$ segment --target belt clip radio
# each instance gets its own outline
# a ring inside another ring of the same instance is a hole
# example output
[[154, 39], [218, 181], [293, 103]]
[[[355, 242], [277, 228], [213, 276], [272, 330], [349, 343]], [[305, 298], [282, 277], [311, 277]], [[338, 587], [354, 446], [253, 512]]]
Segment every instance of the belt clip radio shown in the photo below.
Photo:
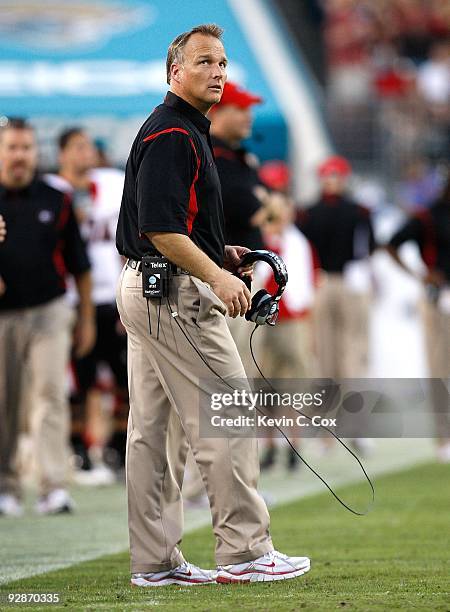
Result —
[[149, 255], [142, 258], [142, 279], [143, 297], [148, 299], [157, 298], [168, 297], [169, 293], [169, 287], [171, 276], [171, 263], [165, 257], [159, 256], [151, 256]]

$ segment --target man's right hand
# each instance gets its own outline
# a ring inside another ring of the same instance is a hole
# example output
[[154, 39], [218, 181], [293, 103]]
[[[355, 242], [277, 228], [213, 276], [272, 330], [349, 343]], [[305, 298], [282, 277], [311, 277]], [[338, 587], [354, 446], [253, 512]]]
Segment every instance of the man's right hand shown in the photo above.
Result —
[[250, 309], [251, 303], [251, 295], [245, 284], [237, 277], [222, 269], [217, 277], [210, 284], [213, 291], [227, 307], [229, 316], [235, 319], [238, 315], [243, 316]]

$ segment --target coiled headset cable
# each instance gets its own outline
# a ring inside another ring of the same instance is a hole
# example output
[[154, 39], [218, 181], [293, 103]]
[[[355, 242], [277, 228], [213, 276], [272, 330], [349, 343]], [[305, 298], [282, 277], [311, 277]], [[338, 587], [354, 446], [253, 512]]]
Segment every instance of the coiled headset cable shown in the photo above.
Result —
[[[375, 500], [375, 490], [372, 482], [359, 458], [334, 432], [324, 425], [319, 425], [333, 435], [339, 442], [357, 461], [371, 489], [372, 499], [367, 509], [362, 512], [356, 510], [347, 504], [332, 488], [326, 481], [300, 454], [291, 442], [286, 434], [276, 423], [275, 427], [281, 434], [298, 457], [308, 468], [326, 487], [337, 501], [350, 512], [358, 516], [365, 516], [370, 512]], [[212, 373], [233, 391], [237, 390], [215, 370], [207, 361], [181, 324], [178, 320], [178, 312], [173, 310], [168, 297], [167, 298], [167, 306], [171, 316], [184, 336], [201, 360]], [[250, 337], [250, 349], [253, 360], [258, 371], [263, 379], [270, 387], [275, 392], [277, 392], [263, 374], [255, 358], [252, 343], [254, 333], [259, 326], [255, 325]], [[264, 416], [268, 416], [260, 409], [255, 405], [255, 409]], [[309, 416], [292, 408], [297, 413], [304, 415], [307, 419], [312, 420]]]

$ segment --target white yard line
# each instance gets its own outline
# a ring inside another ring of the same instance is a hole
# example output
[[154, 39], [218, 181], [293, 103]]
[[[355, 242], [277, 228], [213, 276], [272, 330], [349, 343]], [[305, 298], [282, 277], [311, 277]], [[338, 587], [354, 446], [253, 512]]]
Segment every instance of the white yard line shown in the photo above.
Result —
[[[0, 584], [74, 565], [84, 561], [126, 550], [128, 545], [125, 492], [121, 485], [100, 489], [75, 489], [74, 495], [78, 505], [77, 511], [73, 516], [34, 517], [30, 507], [26, 516], [20, 519], [0, 518]], [[377, 440], [377, 449], [365, 463], [370, 476], [399, 471], [416, 464], [428, 461], [433, 458], [433, 448], [430, 440]], [[324, 490], [324, 486], [304, 468], [292, 475], [286, 473], [281, 465], [268, 474], [263, 474], [261, 481], [261, 491], [277, 505], [315, 494]], [[304, 450], [306, 457], [334, 487], [361, 481], [361, 475], [353, 459], [340, 449], [334, 449], [330, 455], [315, 458], [315, 450], [311, 442]], [[197, 510], [187, 509], [184, 528], [187, 532], [210, 523], [209, 510]], [[335, 511], [343, 511], [337, 505]], [[283, 456], [285, 449], [281, 448]]]

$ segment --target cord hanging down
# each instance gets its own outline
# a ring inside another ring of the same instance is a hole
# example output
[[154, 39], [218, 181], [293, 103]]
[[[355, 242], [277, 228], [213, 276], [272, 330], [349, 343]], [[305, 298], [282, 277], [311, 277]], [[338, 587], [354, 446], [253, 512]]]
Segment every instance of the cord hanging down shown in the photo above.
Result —
[[[359, 458], [333, 431], [326, 426], [321, 424], [320, 426], [331, 434], [357, 461], [371, 489], [372, 497], [371, 501], [367, 509], [363, 512], [356, 511], [345, 503], [334, 491], [331, 487], [309, 463], [302, 457], [281, 428], [277, 424], [275, 426], [285, 439], [293, 451], [312, 473], [316, 475], [341, 505], [354, 514], [359, 516], [363, 516], [369, 513], [375, 501], [375, 490], [372, 482]], [[254, 363], [258, 371], [262, 378], [274, 392], [278, 392], [267, 379], [262, 372], [255, 358], [252, 343], [254, 333], [259, 326], [256, 324], [250, 336], [249, 344], [251, 355]], [[300, 410], [296, 410], [290, 406], [295, 412], [304, 416], [312, 422], [311, 417]]]
[[[347, 504], [337, 495], [329, 484], [320, 475], [300, 454], [280, 427], [275, 424], [275, 428], [279, 431], [299, 458], [313, 474], [317, 476], [339, 503], [350, 512], [358, 516], [363, 516], [369, 513], [375, 501], [375, 490], [373, 484], [362, 463], [355, 453], [337, 436], [327, 426], [319, 425], [334, 436], [339, 442], [357, 461], [371, 489], [372, 497], [370, 504], [364, 512], [360, 512], [354, 509]], [[227, 386], [234, 391], [236, 389], [227, 381], [209, 364], [188, 334], [183, 328], [178, 319], [178, 314], [172, 309], [169, 298], [167, 298], [167, 306], [172, 318], [174, 319], [178, 327], [188, 342], [209, 370]], [[259, 326], [256, 324], [250, 336], [250, 349], [253, 360], [258, 371], [263, 379], [271, 388], [275, 392], [277, 392], [263, 374], [255, 359], [252, 343], [254, 333]], [[264, 416], [268, 416], [259, 408], [255, 405], [255, 409]], [[294, 412], [302, 414], [311, 421], [311, 417], [299, 411]]]

